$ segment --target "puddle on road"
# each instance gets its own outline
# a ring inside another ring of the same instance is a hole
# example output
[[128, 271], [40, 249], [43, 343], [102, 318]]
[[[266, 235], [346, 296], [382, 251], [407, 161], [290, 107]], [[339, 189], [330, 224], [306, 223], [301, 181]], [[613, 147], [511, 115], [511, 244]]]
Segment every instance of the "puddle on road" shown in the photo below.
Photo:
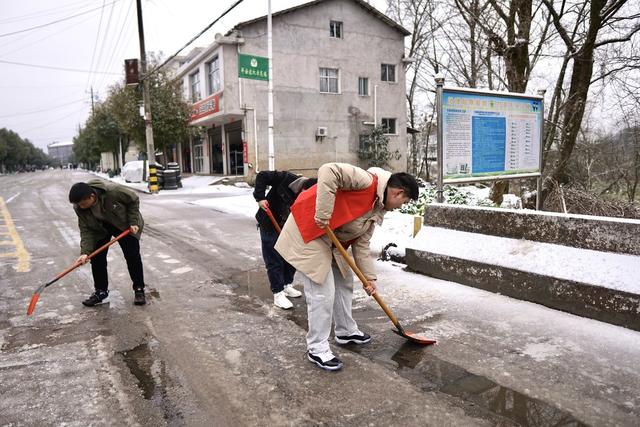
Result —
[[[435, 357], [427, 347], [405, 342], [397, 347], [398, 338], [389, 332], [388, 336], [377, 337], [378, 345], [359, 346], [355, 345], [341, 346], [345, 350], [352, 351], [387, 367], [426, 392], [440, 392], [461, 399], [465, 404], [464, 410], [478, 417], [488, 413], [490, 417], [512, 422], [522, 426], [561, 426], [579, 427], [587, 426], [564, 411], [544, 402], [503, 386], [484, 377], [473, 374], [463, 368]], [[241, 311], [258, 309], [261, 305], [273, 303], [265, 269], [257, 269], [233, 275], [228, 281], [237, 297], [243, 297], [233, 304]], [[294, 309], [281, 312], [282, 316], [306, 330], [307, 326], [306, 304], [303, 298], [290, 299], [294, 304]], [[361, 324], [380, 323], [379, 319], [382, 312], [369, 307], [354, 309], [354, 315]], [[429, 324], [437, 324], [441, 316], [428, 319]]]
[[156, 407], [161, 409], [164, 417], [171, 425], [180, 425], [184, 423], [183, 417], [180, 411], [172, 402], [168, 394], [168, 389], [171, 387], [172, 381], [166, 370], [166, 365], [164, 361], [158, 358], [157, 353], [158, 341], [152, 339], [133, 348], [118, 353], [122, 358], [130, 371], [136, 379], [145, 399], [149, 401]]

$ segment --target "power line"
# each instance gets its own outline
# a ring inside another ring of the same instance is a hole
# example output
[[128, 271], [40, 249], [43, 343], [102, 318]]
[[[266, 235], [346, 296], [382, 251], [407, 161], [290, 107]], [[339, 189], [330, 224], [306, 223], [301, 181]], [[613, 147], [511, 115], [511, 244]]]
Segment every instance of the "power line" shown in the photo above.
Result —
[[[186, 48], [208, 30], [216, 23], [237, 6], [245, 0], [238, 0], [217, 18], [190, 40], [182, 47], [172, 55], [160, 65], [153, 69], [147, 72], [147, 75], [151, 75], [168, 63], [179, 54], [182, 50]], [[148, 76], [142, 76], [142, 79], [144, 79]]]
[[63, 71], [75, 72], [86, 73], [107, 74], [114, 75], [119, 75], [122, 73], [115, 73], [104, 71], [94, 71], [77, 69], [69, 68], [58, 67], [30, 64], [23, 63], [10, 61], [0, 60], [0, 63], [30, 67], [36, 68], [49, 69]]
[[[106, 5], [96, 8], [60, 19], [52, 21], [48, 23], [16, 31], [8, 33], [0, 34], [0, 37], [3, 37], [13, 35], [30, 31], [52, 25], [61, 22], [80, 16], [90, 13], [102, 8]], [[120, 0], [115, 0], [107, 5], [110, 5], [115, 3]]]
[[7, 118], [20, 116], [33, 114], [51, 111], [58, 108], [78, 103], [79, 102], [85, 102], [85, 98], [66, 103], [48, 107], [50, 108], [44, 109], [31, 111], [7, 115], [0, 115], [0, 118]]
[[65, 11], [66, 13], [66, 9], [74, 9], [76, 5], [84, 3], [91, 3], [92, 0], [82, 0], [76, 2], [67, 4], [63, 6], [59, 7], [41, 10], [37, 12], [29, 13], [24, 15], [1, 19], [0, 23], [4, 24], [9, 23], [26, 20], [29, 20], [41, 17], [45, 17], [53, 15]]
[[[92, 55], [90, 67], [89, 67], [91, 71], [93, 68], [96, 52], [98, 44], [100, 33], [102, 26], [102, 20], [104, 12], [105, 4], [105, 0], [103, 0], [103, 4], [101, 8], [99, 23], [99, 25], [97, 30], [96, 39], [94, 43], [94, 47], [92, 51]], [[87, 78], [87, 82], [85, 86], [85, 91], [87, 86], [88, 86], [91, 79], [91, 72]]]

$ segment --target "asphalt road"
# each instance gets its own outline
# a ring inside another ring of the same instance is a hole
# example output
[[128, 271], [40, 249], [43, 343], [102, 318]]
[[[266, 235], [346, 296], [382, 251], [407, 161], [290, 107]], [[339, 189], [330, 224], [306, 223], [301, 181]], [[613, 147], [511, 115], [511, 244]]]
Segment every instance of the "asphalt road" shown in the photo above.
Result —
[[[461, 293], [440, 280], [424, 294], [401, 294], [387, 301], [394, 307], [404, 307], [406, 317], [422, 318], [421, 326], [434, 331], [440, 342], [436, 347], [418, 348], [389, 332], [389, 321], [359, 290], [355, 314], [361, 328], [375, 337], [370, 346], [335, 348], [346, 365], [342, 372], [326, 373], [305, 360], [306, 309], [303, 298], [294, 300], [295, 308], [287, 312], [273, 307], [260, 254], [259, 238], [254, 221], [188, 203], [204, 196], [181, 197], [140, 195], [146, 226], [141, 243], [149, 303], [144, 307], [132, 306], [133, 294], [120, 248], [109, 250], [110, 304], [86, 309], [79, 303], [93, 291], [90, 267], [79, 268], [44, 292], [33, 316], [25, 316], [32, 291], [67, 267], [78, 256], [79, 240], [75, 215], [66, 197], [71, 183], [93, 177], [83, 172], [57, 170], [0, 177], [0, 380], [0, 425], [201, 425], [214, 426], [311, 425], [388, 426], [461, 425], [636, 425], [640, 415], [640, 333], [474, 290]], [[530, 344], [555, 349], [557, 354], [536, 353], [539, 357], [526, 356]], [[385, 274], [402, 266], [384, 264], [380, 284], [385, 287]], [[528, 317], [513, 315], [520, 310]]]

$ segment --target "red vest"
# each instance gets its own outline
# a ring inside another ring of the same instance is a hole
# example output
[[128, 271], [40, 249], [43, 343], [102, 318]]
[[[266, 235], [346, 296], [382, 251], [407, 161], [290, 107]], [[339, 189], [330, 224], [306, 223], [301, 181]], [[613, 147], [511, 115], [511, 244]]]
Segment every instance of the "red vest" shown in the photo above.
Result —
[[[372, 174], [373, 180], [372, 184], [366, 189], [350, 191], [338, 189], [336, 193], [333, 212], [330, 220], [329, 227], [333, 230], [358, 218], [373, 209], [377, 196], [376, 192], [378, 180], [377, 176]], [[299, 195], [295, 202], [291, 207], [291, 212], [300, 232], [304, 242], [307, 243], [325, 234], [324, 230], [316, 226], [315, 221], [317, 186], [316, 184]]]

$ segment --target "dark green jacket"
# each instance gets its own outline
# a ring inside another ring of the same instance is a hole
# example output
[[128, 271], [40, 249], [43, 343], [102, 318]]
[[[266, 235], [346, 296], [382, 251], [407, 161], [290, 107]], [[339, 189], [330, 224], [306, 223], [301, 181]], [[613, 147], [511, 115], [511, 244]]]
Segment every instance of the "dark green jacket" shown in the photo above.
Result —
[[[133, 236], [139, 239], [144, 225], [143, 219], [139, 209], [139, 196], [132, 190], [120, 185], [98, 179], [94, 179], [86, 182], [97, 191], [97, 202], [101, 206], [105, 221], [111, 224], [118, 229], [124, 231], [134, 224], [140, 228], [139, 232]], [[97, 248], [97, 242], [111, 237], [102, 224], [102, 221], [95, 217], [90, 209], [83, 210], [74, 204], [74, 209], [77, 215], [81, 239], [81, 254], [89, 254]]]

